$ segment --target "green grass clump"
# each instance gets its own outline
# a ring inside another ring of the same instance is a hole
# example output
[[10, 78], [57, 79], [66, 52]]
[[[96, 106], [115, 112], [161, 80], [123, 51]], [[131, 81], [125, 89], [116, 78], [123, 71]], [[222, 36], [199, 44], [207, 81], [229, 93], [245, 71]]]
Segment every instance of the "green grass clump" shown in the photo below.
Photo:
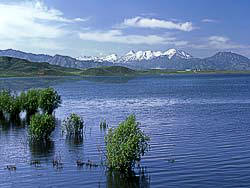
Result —
[[9, 112], [9, 111], [11, 104], [11, 100], [12, 102], [11, 97], [12, 99], [10, 91], [6, 90], [2, 90], [0, 93], [0, 108], [1, 114], [3, 114]]
[[106, 152], [107, 164], [109, 168], [123, 172], [130, 172], [135, 165], [135, 163], [140, 161], [142, 157], [148, 149], [148, 143], [150, 138], [144, 134], [140, 128], [138, 123], [134, 115], [130, 115], [124, 122], [120, 123], [118, 127], [114, 129], [110, 129], [106, 137], [105, 136], [107, 154]]
[[56, 91], [52, 88], [45, 88], [47, 89], [40, 90], [39, 106], [42, 110], [45, 113], [52, 114], [55, 109], [59, 107], [62, 101], [61, 102], [61, 98], [58, 94], [57, 91]]
[[23, 107], [23, 108], [26, 112], [28, 117], [29, 116], [33, 115], [38, 112], [39, 106], [39, 100], [41, 92], [41, 90], [39, 89], [31, 89], [29, 90], [25, 93], [26, 92], [22, 92], [20, 95], [20, 99], [22, 103]]
[[63, 132], [66, 132], [66, 135], [70, 137], [81, 137], [83, 134], [84, 122], [81, 118], [81, 117], [74, 113], [73, 113], [63, 121]]
[[8, 90], [2, 90], [0, 93], [0, 114], [2, 117], [7, 114], [9, 114], [11, 121], [12, 119], [16, 119], [18, 118], [20, 113], [22, 110], [22, 106], [21, 102], [20, 97], [14, 94], [13, 94]]
[[55, 127], [55, 120], [53, 116], [46, 113], [47, 114], [36, 114], [31, 117], [30, 122], [29, 129], [29, 133], [32, 139], [35, 140], [41, 141], [42, 140], [48, 140], [52, 132], [54, 131]]

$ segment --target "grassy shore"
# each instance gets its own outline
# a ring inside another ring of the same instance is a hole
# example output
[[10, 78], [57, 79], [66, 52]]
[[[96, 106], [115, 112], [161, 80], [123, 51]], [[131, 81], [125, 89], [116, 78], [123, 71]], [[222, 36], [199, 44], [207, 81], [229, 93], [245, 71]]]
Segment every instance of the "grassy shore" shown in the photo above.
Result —
[[80, 73], [81, 76], [135, 76], [154, 75], [160, 75], [179, 74], [250, 74], [250, 71], [216, 71], [212, 70], [202, 71], [193, 71], [177, 70], [159, 69], [139, 70], [133, 70], [125, 67], [117, 66], [112, 66], [110, 67], [105, 67], [93, 68], [84, 70], [81, 72]]

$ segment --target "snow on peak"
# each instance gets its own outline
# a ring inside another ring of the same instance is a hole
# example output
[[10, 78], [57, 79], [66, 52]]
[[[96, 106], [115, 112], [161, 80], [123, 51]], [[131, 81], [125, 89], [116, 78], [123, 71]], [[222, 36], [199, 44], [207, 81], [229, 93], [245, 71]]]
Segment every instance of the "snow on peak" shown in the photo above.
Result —
[[99, 59], [97, 57], [91, 56], [82, 56], [75, 58], [80, 61], [96, 61]]
[[116, 54], [112, 54], [104, 57], [99, 58], [103, 61], [114, 62], [116, 62], [118, 60], [118, 56]]
[[163, 53], [164, 55], [168, 56], [169, 60], [170, 59], [174, 56], [177, 56], [184, 59], [189, 59], [193, 57], [189, 54], [183, 51], [174, 49], [170, 49]]
[[137, 61], [150, 60], [159, 57], [168, 57], [166, 58], [171, 59], [174, 57], [178, 57], [184, 59], [189, 59], [193, 57], [189, 54], [183, 51], [174, 49], [170, 49], [164, 52], [160, 51], [153, 51], [149, 50], [145, 51], [138, 51], [136, 52], [132, 50], [123, 56], [118, 57], [116, 54], [112, 54], [107, 56], [99, 57], [85, 56], [77, 58], [79, 60], [83, 60], [87, 61], [92, 60], [100, 62], [105, 62], [103, 61], [115, 63], [118, 62], [128, 62]]

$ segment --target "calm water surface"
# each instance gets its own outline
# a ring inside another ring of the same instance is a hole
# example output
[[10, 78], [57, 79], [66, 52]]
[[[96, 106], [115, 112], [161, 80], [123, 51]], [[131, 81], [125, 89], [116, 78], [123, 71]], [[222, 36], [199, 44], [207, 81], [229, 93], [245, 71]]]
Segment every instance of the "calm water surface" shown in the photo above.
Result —
[[[34, 87], [54, 87], [62, 97], [63, 105], [55, 112], [58, 119], [57, 129], [53, 134], [51, 142], [46, 146], [38, 146], [29, 142], [27, 136], [27, 131], [25, 127], [14, 125], [5, 125], [2, 121], [0, 127], [0, 187], [91, 187], [250, 187], [250, 75], [173, 75], [164, 76], [133, 78], [90, 78], [86, 79], [74, 78], [12, 78], [0, 79], [0, 88], [7, 88], [19, 91]], [[143, 171], [136, 170], [136, 176], [127, 180], [117, 174], [111, 174], [103, 167], [89, 168], [85, 167], [79, 169], [76, 165], [76, 160], [80, 159], [84, 161], [91, 160], [100, 165], [101, 159], [97, 148], [103, 148], [105, 131], [100, 131], [99, 125], [100, 121], [106, 119], [110, 126], [114, 127], [133, 112], [141, 124], [142, 129], [151, 137], [151, 149], [143, 159], [141, 164]], [[61, 133], [60, 121], [73, 112], [80, 114], [85, 121], [86, 131], [83, 142], [78, 142], [66, 139]], [[59, 169], [53, 168], [52, 161], [55, 157], [60, 159], [64, 165]], [[17, 171], [9, 171], [5, 169], [8, 164], [16, 164]], [[30, 164], [32, 160], [38, 160], [42, 163], [37, 167]]]

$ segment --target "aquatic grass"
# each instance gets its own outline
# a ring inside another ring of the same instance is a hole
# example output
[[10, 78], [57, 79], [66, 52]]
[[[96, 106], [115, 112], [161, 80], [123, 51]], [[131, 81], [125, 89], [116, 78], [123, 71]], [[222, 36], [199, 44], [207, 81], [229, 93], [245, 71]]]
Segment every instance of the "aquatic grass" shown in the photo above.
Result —
[[29, 122], [31, 116], [38, 112], [43, 112], [45, 115], [45, 113], [52, 114], [55, 109], [59, 107], [62, 101], [60, 95], [52, 88], [47, 88], [43, 89], [31, 89], [25, 92], [21, 92], [18, 96], [16, 93], [12, 92], [9, 90], [4, 90], [0, 91], [0, 119], [3, 119], [4, 115], [6, 118], [6, 116], [10, 118], [10, 120], [20, 119], [20, 114], [22, 111], [27, 113], [26, 114], [27, 122]]
[[36, 113], [38, 114], [33, 115], [30, 120], [29, 131], [30, 137], [31, 135], [32, 140], [48, 140], [52, 132], [54, 131], [55, 127], [55, 119], [53, 116], [46, 113], [47, 114], [40, 114]]
[[22, 105], [19, 96], [18, 97], [15, 93], [11, 93], [11, 91], [9, 90], [2, 90], [0, 93], [0, 118], [3, 118], [4, 115], [9, 115], [10, 119], [10, 120], [14, 120], [19, 118], [19, 114], [20, 114], [22, 110]]
[[2, 90], [0, 93], [0, 110], [3, 115], [9, 112], [11, 107], [12, 99], [11, 92], [8, 90]]
[[137, 161], [138, 163], [147, 150], [148, 150], [149, 146], [148, 142], [149, 142], [150, 138], [144, 134], [140, 128], [138, 123], [134, 115], [130, 115], [126, 120], [119, 124], [118, 128], [113, 129], [109, 129], [108, 133], [105, 138], [106, 146], [106, 152], [107, 164], [109, 168], [123, 172], [127, 173], [127, 172], [131, 171]]
[[25, 94], [25, 92], [21, 92], [20, 97], [21, 102], [23, 106], [23, 109], [26, 111], [27, 115], [28, 116], [29, 116], [33, 115], [38, 112], [39, 106], [39, 98], [41, 93], [41, 89], [32, 89], [28, 90]]
[[108, 124], [107, 124], [106, 120], [104, 120], [100, 122], [100, 129], [102, 130], [106, 130], [108, 128]]
[[84, 122], [79, 115], [78, 115], [74, 113], [72, 113], [71, 115], [64, 120], [62, 125], [63, 129], [62, 131], [63, 133], [66, 132], [66, 135], [69, 137], [82, 137], [83, 135]]
[[52, 88], [48, 88], [40, 90], [39, 105], [40, 109], [45, 113], [52, 114], [54, 110], [58, 108], [60, 105], [62, 101], [60, 95], [58, 95], [57, 91], [56, 91]]

